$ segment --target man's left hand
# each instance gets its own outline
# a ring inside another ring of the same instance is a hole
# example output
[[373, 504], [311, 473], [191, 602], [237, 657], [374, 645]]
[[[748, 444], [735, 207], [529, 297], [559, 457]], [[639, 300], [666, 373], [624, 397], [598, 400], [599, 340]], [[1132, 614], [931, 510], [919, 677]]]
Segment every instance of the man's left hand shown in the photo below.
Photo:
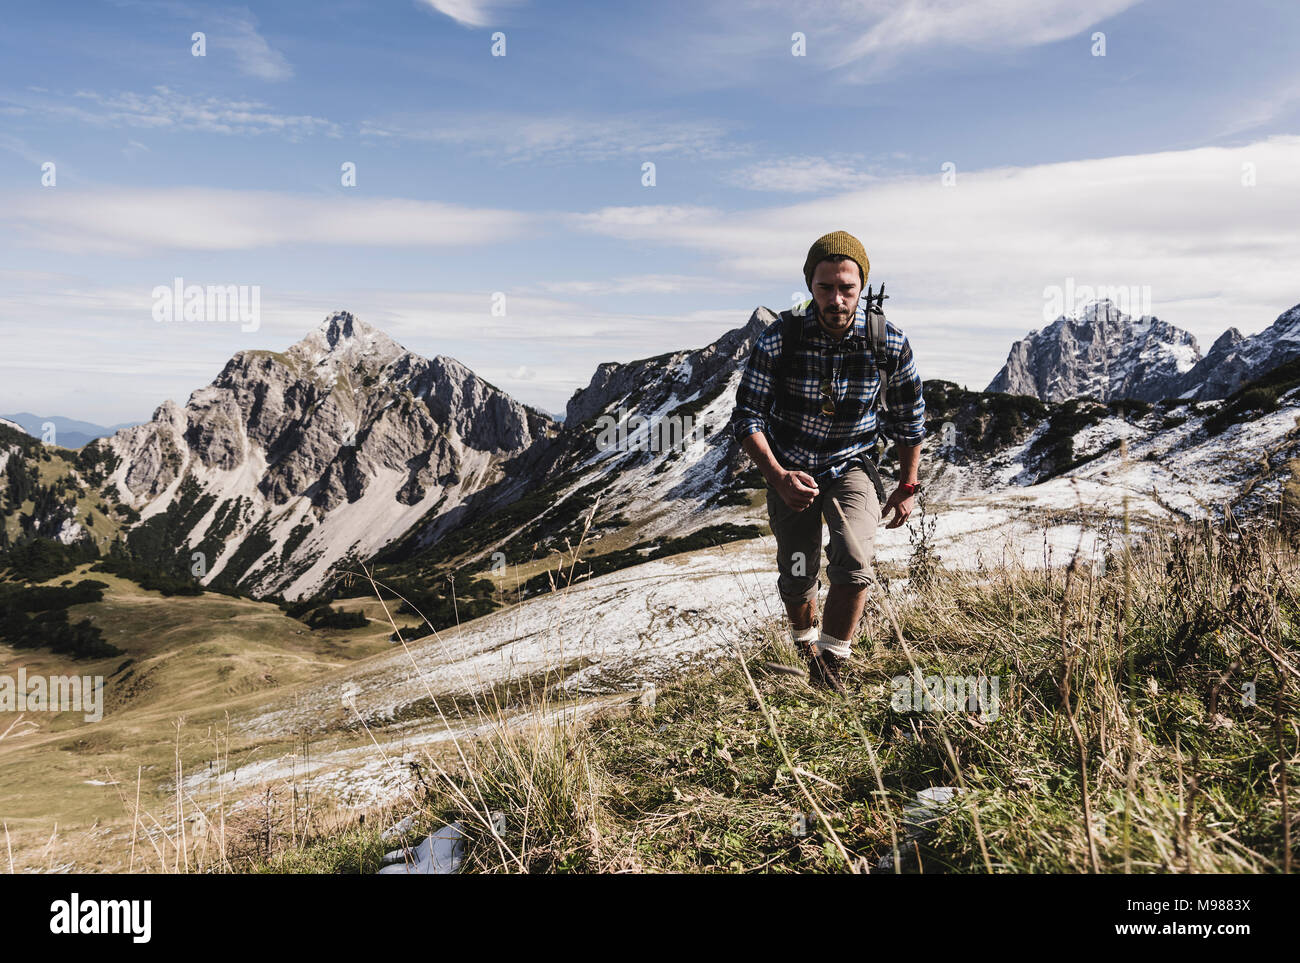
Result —
[[892, 510], [895, 512], [895, 517], [884, 527], [889, 528], [897, 528], [904, 524], [914, 509], [914, 495], [907, 494], [900, 488], [896, 488], [887, 500], [882, 510], [882, 518]]

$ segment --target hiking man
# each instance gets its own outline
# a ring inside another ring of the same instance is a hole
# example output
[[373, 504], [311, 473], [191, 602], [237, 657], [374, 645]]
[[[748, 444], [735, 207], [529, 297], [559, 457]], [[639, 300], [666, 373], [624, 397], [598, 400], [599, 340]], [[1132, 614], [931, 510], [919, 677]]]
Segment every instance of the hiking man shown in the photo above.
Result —
[[[784, 313], [757, 338], [743, 373], [731, 422], [732, 434], [757, 465], [767, 483], [767, 510], [777, 545], [778, 589], [788, 616], [792, 640], [808, 663], [810, 682], [843, 694], [842, 670], [865, 605], [878, 525], [891, 510], [890, 529], [903, 525], [913, 510], [925, 413], [922, 386], [906, 335], [879, 316], [874, 331], [863, 294], [870, 266], [861, 242], [847, 232], [836, 231], [819, 238], [810, 249], [803, 270], [813, 300]], [[901, 481], [881, 507], [884, 492], [875, 462], [877, 432], [881, 430], [896, 443]], [[820, 634], [816, 626], [823, 514], [829, 529], [827, 574], [830, 582]], [[882, 402], [890, 417], [878, 426], [876, 412]], [[883, 349], [872, 341], [883, 335]]]

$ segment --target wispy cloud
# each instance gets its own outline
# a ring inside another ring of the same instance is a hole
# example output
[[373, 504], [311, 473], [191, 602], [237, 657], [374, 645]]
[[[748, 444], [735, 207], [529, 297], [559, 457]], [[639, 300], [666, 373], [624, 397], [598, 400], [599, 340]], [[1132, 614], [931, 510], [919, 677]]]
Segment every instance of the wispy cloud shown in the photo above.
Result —
[[389, 138], [465, 148], [475, 154], [505, 164], [546, 160], [574, 160], [584, 162], [601, 162], [628, 156], [652, 161], [668, 156], [702, 159], [730, 159], [749, 152], [750, 148], [728, 142], [729, 129], [735, 125], [710, 119], [690, 119], [657, 115], [585, 115], [573, 113], [539, 115], [497, 111], [447, 112], [424, 115], [401, 115], [364, 121], [360, 131], [362, 137]]
[[1294, 76], [1283, 80], [1270, 90], [1253, 97], [1232, 101], [1233, 118], [1214, 136], [1220, 138], [1230, 137], [1268, 124], [1300, 107], [1300, 76]]
[[688, 9], [667, 36], [660, 30], [618, 39], [628, 51], [650, 66], [668, 65], [663, 74], [669, 82], [688, 76], [692, 86], [753, 87], [757, 71], [790, 59], [794, 33], [802, 34], [805, 50], [803, 63], [810, 68], [836, 72], [837, 79], [855, 84], [895, 78], [917, 66], [932, 67], [939, 62], [925, 54], [956, 50], [1005, 51], [1037, 46], [1069, 38], [1140, 3], [1142, 0], [722, 0]]
[[601, 279], [540, 282], [536, 288], [549, 294], [588, 297], [599, 296], [696, 294], [705, 293], [718, 295], [741, 294], [752, 290], [753, 285], [749, 282], [703, 275], [648, 274]]
[[[979, 356], [979, 332], [1040, 325], [1044, 287], [1071, 277], [1080, 285], [1150, 285], [1156, 312], [1211, 340], [1230, 324], [1255, 331], [1300, 298], [1293, 267], [1300, 259], [1300, 138], [1288, 135], [1230, 149], [1218, 147], [959, 173], [955, 186], [943, 187], [939, 176], [888, 178], [865, 188], [790, 205], [738, 212], [690, 205], [603, 208], [570, 218], [573, 227], [626, 242], [632, 250], [651, 245], [685, 248], [710, 257], [706, 267], [722, 278], [753, 278], [757, 286], [788, 279], [796, 290], [802, 288], [800, 271], [809, 243], [828, 230], [845, 229], [861, 237], [872, 261], [871, 278], [886, 280], [898, 299], [893, 316], [927, 331], [962, 331], [966, 337], [942, 337], [926, 347], [948, 370], [996, 370], [1006, 344], [993, 347], [994, 356]], [[1244, 163], [1256, 166], [1256, 187], [1241, 183]]]
[[38, 151], [22, 138], [8, 134], [2, 134], [0, 138], [0, 150], [8, 151], [15, 154], [33, 166], [38, 166], [51, 159]]
[[536, 216], [512, 211], [396, 198], [359, 198], [200, 188], [152, 189], [114, 189], [80, 192], [61, 189], [16, 195], [0, 202], [0, 224], [21, 234], [24, 243], [62, 251], [139, 254], [151, 251], [252, 249], [285, 244], [395, 245], [412, 247], [487, 244], [518, 237], [540, 226]]
[[144, 94], [127, 91], [109, 92], [78, 90], [69, 97], [50, 93], [29, 91], [19, 95], [10, 95], [8, 103], [28, 114], [61, 118], [98, 127], [196, 131], [229, 135], [277, 134], [294, 141], [310, 135], [341, 136], [341, 127], [334, 122], [314, 116], [278, 113], [260, 100], [232, 100], [214, 96], [194, 97], [160, 84]]
[[[493, 315], [487, 295], [454, 290], [381, 290], [340, 287], [333, 290], [294, 291], [268, 287], [261, 293], [262, 325], [251, 335], [233, 324], [167, 324], [153, 321], [150, 284], [105, 286], [70, 275], [0, 270], [0, 319], [23, 319], [7, 328], [6, 353], [0, 357], [0, 411], [21, 409], [95, 417], [102, 423], [146, 417], [166, 397], [181, 402], [216, 375], [236, 351], [253, 348], [280, 350], [306, 336], [333, 310], [347, 309], [419, 355], [449, 355], [518, 398], [548, 411], [562, 411], [575, 389], [586, 385], [599, 362], [629, 361], [671, 349], [700, 347], [745, 320], [732, 310], [698, 310], [667, 315], [648, 312], [633, 304], [606, 311], [571, 299], [522, 294], [511, 296], [506, 316]], [[56, 342], [48, 334], [55, 327], [61, 332]]]
[[237, 69], [242, 73], [262, 80], [277, 81], [291, 78], [295, 72], [284, 55], [271, 47], [270, 43], [258, 31], [256, 18], [245, 8], [241, 11], [229, 11], [214, 15], [216, 30], [209, 36], [209, 44], [218, 51], [229, 51], [233, 57]]
[[1142, 0], [999, 0], [995, 4], [982, 0], [872, 0], [866, 3], [838, 3], [837, 14], [871, 24], [863, 33], [841, 44], [831, 60], [838, 66], [870, 57], [882, 57], [892, 62], [922, 48], [963, 47], [991, 50], [1038, 46], [1070, 37], [1137, 4]]
[[295, 143], [313, 135], [337, 139], [352, 136], [383, 141], [403, 141], [457, 149], [505, 165], [529, 162], [564, 162], [599, 163], [621, 158], [657, 161], [669, 157], [703, 160], [733, 160], [754, 154], [755, 147], [732, 138], [736, 125], [713, 119], [685, 118], [660, 114], [625, 115], [564, 113], [539, 115], [497, 111], [444, 111], [435, 113], [390, 115], [346, 124], [315, 115], [283, 113], [263, 100], [194, 95], [160, 84], [148, 92], [78, 90], [70, 95], [32, 87], [0, 99], [0, 111], [27, 117], [57, 118], [102, 128], [197, 131], [227, 135], [277, 135]]
[[849, 163], [837, 163], [822, 157], [795, 157], [763, 162], [731, 172], [725, 179], [734, 185], [749, 190], [769, 192], [804, 193], [826, 193], [863, 187], [877, 179], [876, 175], [857, 170]]
[[221, 57], [228, 54], [235, 69], [244, 75], [267, 81], [278, 81], [293, 78], [294, 71], [286, 56], [274, 48], [258, 28], [258, 20], [248, 7], [220, 6], [176, 0], [111, 0], [117, 6], [147, 11], [155, 17], [160, 15], [184, 21], [190, 32], [203, 32], [205, 39], [205, 57]]
[[518, 5], [523, 0], [422, 0], [425, 5], [465, 26], [474, 27], [486, 27], [500, 22], [500, 16], [496, 8]]

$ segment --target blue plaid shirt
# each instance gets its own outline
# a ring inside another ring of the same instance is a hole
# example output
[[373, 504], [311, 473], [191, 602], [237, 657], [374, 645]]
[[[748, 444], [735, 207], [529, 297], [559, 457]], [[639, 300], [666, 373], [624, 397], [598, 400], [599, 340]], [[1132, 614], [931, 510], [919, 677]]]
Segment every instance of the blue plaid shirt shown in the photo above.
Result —
[[[801, 341], [788, 369], [792, 382], [790, 388], [798, 403], [794, 411], [783, 408], [784, 396], [776, 390], [776, 361], [782, 350], [781, 324], [778, 318], [757, 338], [738, 389], [730, 426], [737, 443], [754, 432], [764, 432], [778, 461], [788, 470], [803, 470], [824, 481], [833, 479], [863, 459], [873, 459], [878, 425], [872, 405], [880, 388], [880, 379], [867, 334], [864, 299], [859, 299], [853, 327], [837, 342], [821, 330], [812, 302], [805, 302]], [[912, 447], [923, 440], [925, 407], [921, 382], [906, 335], [886, 320], [887, 372], [892, 371], [885, 386], [885, 404], [889, 414], [879, 429], [899, 444]], [[835, 416], [823, 415], [820, 384], [832, 372]]]

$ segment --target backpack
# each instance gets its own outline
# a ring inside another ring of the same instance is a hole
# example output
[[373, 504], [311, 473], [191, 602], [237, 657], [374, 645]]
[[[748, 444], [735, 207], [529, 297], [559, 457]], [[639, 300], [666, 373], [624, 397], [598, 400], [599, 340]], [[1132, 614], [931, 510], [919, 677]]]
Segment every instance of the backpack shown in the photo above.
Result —
[[[888, 381], [886, 367], [888, 356], [887, 352], [886, 319], [883, 313], [883, 300], [887, 298], [882, 284], [879, 293], [873, 295], [870, 285], [866, 297], [867, 306], [866, 317], [867, 337], [878, 373], [879, 387], [870, 410], [879, 411], [885, 408], [885, 387]], [[776, 374], [783, 388], [787, 384], [794, 351], [800, 343], [804, 319], [812, 303], [809, 299], [792, 309], [781, 312], [779, 316], [782, 326], [781, 354], [776, 363]]]

